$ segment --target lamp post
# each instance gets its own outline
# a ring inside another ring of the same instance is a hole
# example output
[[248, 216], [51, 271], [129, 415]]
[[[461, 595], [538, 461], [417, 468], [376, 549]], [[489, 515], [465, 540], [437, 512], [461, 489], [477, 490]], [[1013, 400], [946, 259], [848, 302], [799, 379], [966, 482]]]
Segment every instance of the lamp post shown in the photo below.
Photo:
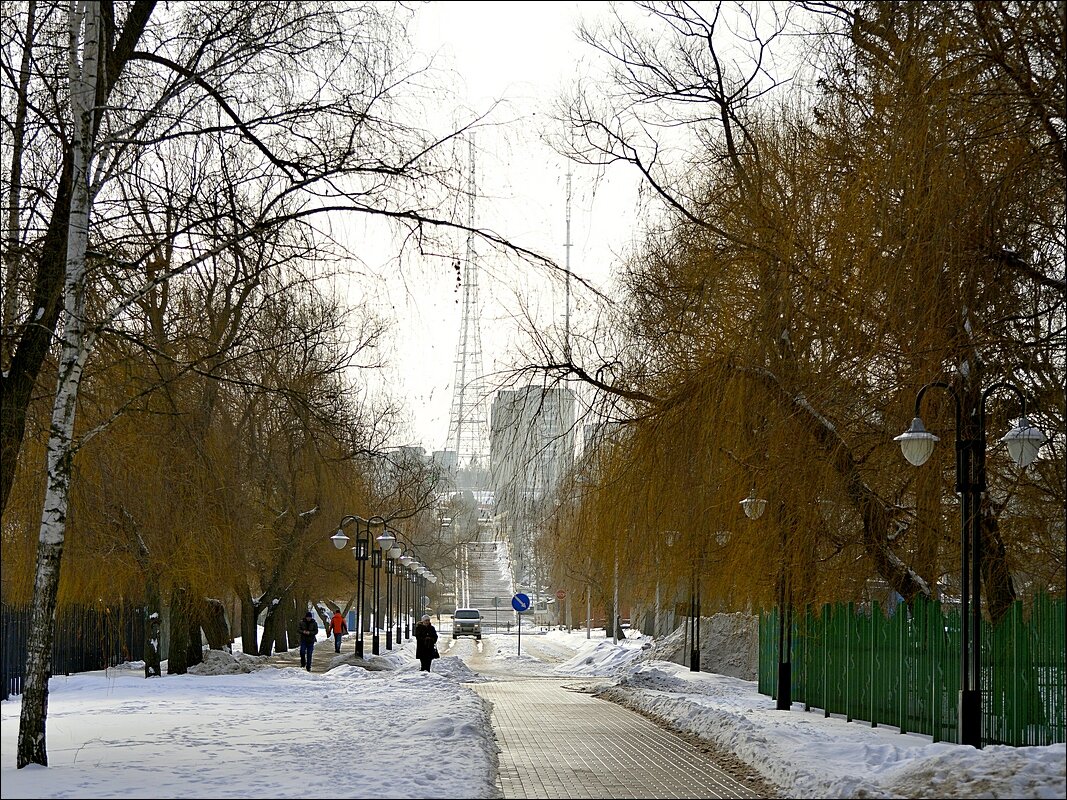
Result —
[[[663, 626], [662, 621], [661, 580], [663, 571], [662, 564], [662, 549], [656, 549], [656, 573], [655, 596], [655, 613], [653, 627], [653, 635], [659, 637], [662, 633]], [[677, 531], [670, 530], [664, 532], [663, 538], [668, 547], [672, 547], [678, 535]]]
[[617, 635], [619, 626], [619, 569], [618, 546], [618, 539], [616, 535], [615, 541], [613, 581], [613, 602], [611, 626], [612, 628], [612, 639], [614, 645], [618, 643]]
[[[384, 579], [386, 586], [386, 616], [385, 620], [386, 638], [386, 649], [392, 650], [392, 640], [391, 621], [389, 617], [391, 610], [392, 562], [386, 560], [386, 575]], [[396, 537], [390, 529], [386, 528], [376, 539], [379, 549], [378, 567], [379, 568], [396, 541]], [[375, 621], [375, 654], [377, 654], [377, 638], [382, 619], [378, 603], [378, 576], [376, 572]]]
[[409, 565], [409, 574], [411, 582], [411, 605], [412, 625], [414, 626], [421, 618], [421, 613], [418, 600], [420, 590], [419, 583], [419, 569], [421, 565], [417, 559], [414, 557]]
[[394, 570], [396, 577], [396, 592], [395, 641], [399, 647], [403, 641], [403, 600], [402, 595], [403, 589], [404, 571], [398, 560], [394, 560]]
[[330, 537], [336, 549], [343, 549], [350, 539], [344, 532], [344, 527], [353, 522], [357, 523], [356, 538], [352, 550], [357, 563], [357, 581], [359, 589], [359, 602], [357, 610], [357, 625], [355, 647], [355, 655], [362, 659], [364, 655], [365, 601], [365, 591], [366, 563], [370, 556], [370, 539], [375, 531], [385, 527], [385, 519], [377, 515], [367, 519], [354, 515], [346, 515], [340, 522], [337, 532]]
[[690, 620], [692, 628], [692, 633], [690, 637], [690, 671], [699, 672], [700, 668], [699, 624], [701, 607], [699, 569], [698, 563], [694, 562], [692, 573]]
[[[428, 570], [427, 570], [424, 578], [426, 582], [430, 585], [435, 585], [438, 579], [437, 576]], [[438, 617], [439, 615], [440, 608], [438, 604]], [[430, 586], [426, 586], [427, 592], [429, 587]]]
[[586, 638], [591, 639], [591, 586], [587, 581], [586, 588]]
[[392, 588], [394, 571], [394, 563], [389, 557], [387, 551], [383, 555], [385, 562], [386, 602], [385, 624], [386, 636], [386, 649], [391, 651], [393, 642], [392, 637], [392, 616], [393, 612], [392, 603]]
[[408, 574], [411, 578], [411, 596], [410, 601], [412, 630], [415, 630], [415, 624], [421, 616], [421, 612], [418, 609], [418, 570], [419, 564], [417, 559], [413, 557], [408, 567]]
[[422, 612], [420, 608], [420, 600], [421, 590], [420, 579], [421, 575], [420, 570], [422, 566], [418, 559], [412, 562], [410, 569], [412, 582], [412, 617], [413, 625], [421, 619]]
[[404, 636], [405, 640], [410, 640], [409, 617], [411, 587], [412, 581], [410, 567], [413, 560], [409, 550], [405, 549], [400, 556], [399, 561], [401, 568], [401, 585], [403, 588], [402, 596], [407, 602], [402, 601], [404, 628]]
[[403, 571], [399, 559], [402, 554], [402, 548], [397, 540], [387, 554], [392, 572], [396, 577], [396, 590], [395, 625], [395, 641], [398, 647], [402, 644], [402, 627], [401, 623], [402, 611], [402, 585]]
[[1025, 396], [1020, 388], [1008, 382], [995, 383], [979, 394], [976, 410], [977, 431], [971, 430], [972, 437], [965, 437], [963, 404], [957, 391], [948, 383], [937, 381], [924, 385], [916, 395], [914, 417], [909, 430], [895, 437], [906, 459], [915, 466], [921, 466], [929, 458], [939, 438], [925, 429], [919, 414], [922, 399], [929, 388], [943, 388], [953, 397], [955, 408], [956, 466], [956, 490], [961, 500], [961, 679], [958, 703], [958, 727], [960, 743], [982, 748], [981, 655], [981, 608], [980, 585], [981, 563], [981, 528], [980, 507], [982, 496], [986, 489], [985, 453], [985, 403], [996, 389], [1008, 389], [1015, 393], [1021, 404], [1021, 414], [1015, 427], [1000, 439], [1017, 465], [1024, 468], [1034, 461], [1045, 439], [1044, 434], [1027, 420]]
[[370, 563], [373, 572], [374, 598], [370, 623], [372, 632], [372, 654], [377, 655], [380, 653], [379, 624], [379, 587], [380, 581], [379, 574], [382, 563], [382, 554], [380, 549], [376, 548], [371, 548]]
[[[702, 558], [693, 561], [691, 568], [690, 604], [689, 614], [686, 620], [685, 637], [689, 644], [689, 661], [690, 671], [700, 672], [699, 622], [701, 605], [699, 573], [703, 558]], [[678, 531], [665, 531], [664, 538], [669, 548], [673, 545], [680, 535]]]
[[[792, 601], [785, 562], [787, 550], [786, 530], [783, 526], [782, 531], [779, 573], [777, 580], [778, 606], [778, 668], [776, 698], [776, 710], [790, 711], [791, 706], [791, 658], [792, 636]], [[756, 498], [754, 490], [740, 503], [747, 517], [753, 520], [759, 519], [764, 513], [767, 503], [766, 499]]]
[[422, 613], [428, 614], [430, 610], [428, 593], [427, 589], [429, 569], [424, 565], [421, 565], [419, 572], [420, 598], [420, 602], [422, 609]]

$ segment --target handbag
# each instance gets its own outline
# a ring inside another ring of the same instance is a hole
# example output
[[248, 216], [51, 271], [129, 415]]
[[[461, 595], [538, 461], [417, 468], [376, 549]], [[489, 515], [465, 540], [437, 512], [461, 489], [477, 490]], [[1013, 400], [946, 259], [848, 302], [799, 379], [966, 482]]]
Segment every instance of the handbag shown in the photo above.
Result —
[[433, 648], [432, 657], [433, 659], [437, 659], [440, 658], [440, 655], [436, 646], [436, 644]]

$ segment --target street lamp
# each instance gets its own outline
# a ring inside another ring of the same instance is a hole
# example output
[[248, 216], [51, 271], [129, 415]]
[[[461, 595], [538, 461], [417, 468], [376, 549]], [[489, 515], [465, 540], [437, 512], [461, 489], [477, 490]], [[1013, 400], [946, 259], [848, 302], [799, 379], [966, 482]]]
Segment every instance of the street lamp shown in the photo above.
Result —
[[[402, 644], [402, 629], [401, 621], [402, 613], [402, 585], [403, 571], [399, 559], [403, 551], [398, 539], [386, 554], [390, 567], [390, 573], [396, 575], [396, 592], [395, 623], [396, 628], [395, 635], [395, 641], [398, 647]], [[394, 613], [391, 606], [390, 614]]]
[[701, 611], [700, 570], [703, 565], [702, 557], [694, 561], [692, 569], [692, 578], [690, 620], [692, 628], [692, 633], [690, 637], [690, 672], [700, 672], [700, 615]]
[[[436, 584], [438, 580], [437, 576], [428, 570], [424, 574], [424, 586], [427, 591], [427, 600], [428, 598], [428, 591], [429, 587], [425, 585], [427, 583], [432, 586], [432, 585]], [[438, 605], [438, 617], [440, 609]]]
[[410, 640], [409, 617], [411, 587], [412, 582], [410, 566], [413, 560], [409, 549], [404, 549], [399, 559], [402, 577], [401, 582], [403, 588], [402, 597], [409, 602], [402, 602], [404, 629], [404, 636], [405, 640]]
[[380, 655], [379, 621], [379, 585], [380, 581], [379, 574], [382, 563], [382, 557], [381, 550], [376, 548], [371, 548], [370, 563], [373, 572], [374, 600], [370, 622], [372, 634], [372, 655]]
[[353, 522], [357, 523], [356, 538], [352, 550], [357, 563], [357, 581], [359, 588], [359, 603], [357, 611], [358, 616], [355, 646], [355, 656], [362, 659], [364, 654], [365, 602], [364, 592], [366, 563], [370, 555], [370, 538], [375, 531], [384, 527], [385, 521], [381, 516], [374, 516], [369, 519], [365, 519], [356, 515], [346, 515], [340, 522], [337, 532], [329, 538], [337, 549], [343, 549], [350, 539], [344, 532], [344, 527]]
[[[386, 634], [386, 650], [392, 650], [392, 636], [390, 615], [391, 611], [392, 562], [386, 559], [386, 575], [384, 579], [386, 586], [385, 626]], [[396, 541], [396, 537], [390, 529], [386, 528], [381, 535], [375, 538], [380, 549], [379, 554], [379, 567]], [[381, 625], [381, 614], [378, 604], [377, 583], [376, 586], [375, 613], [375, 635], [377, 639], [378, 630]]]
[[393, 582], [392, 577], [395, 571], [395, 566], [393, 561], [389, 558], [388, 551], [382, 554], [385, 560], [385, 565], [386, 599], [385, 627], [386, 633], [386, 650], [392, 650], [392, 586]]
[[[663, 571], [662, 566], [662, 549], [656, 549], [656, 556], [655, 612], [653, 627], [653, 632], [654, 636], [661, 636], [663, 627], [662, 618], [661, 583], [662, 575]], [[672, 547], [678, 535], [678, 531], [666, 531], [663, 535], [664, 540], [668, 547]]]
[[756, 498], [754, 488], [748, 497], [739, 502], [747, 517], [754, 520], [760, 518], [764, 512], [767, 503], [766, 499]]
[[[792, 606], [791, 587], [787, 587], [787, 573], [785, 562], [787, 552], [786, 529], [783, 524], [781, 531], [781, 545], [779, 574], [777, 582], [778, 600], [778, 669], [776, 699], [776, 710], [790, 711], [791, 706], [791, 657], [792, 635]], [[747, 517], [753, 520], [760, 519], [766, 508], [767, 500], [756, 497], [754, 488], [748, 497], [739, 502]]]
[[420, 614], [417, 610], [418, 576], [417, 567], [419, 563], [417, 559], [413, 557], [408, 566], [409, 590], [409, 611], [411, 619], [412, 631], [420, 616]]
[[1021, 404], [1021, 414], [1015, 427], [1000, 439], [1017, 465], [1024, 468], [1035, 460], [1042, 445], [1046, 440], [1044, 434], [1026, 419], [1026, 401], [1021, 388], [1007, 382], [995, 383], [980, 394], [977, 406], [977, 436], [965, 438], [962, 402], [956, 390], [948, 383], [936, 381], [924, 385], [916, 395], [914, 417], [909, 430], [895, 437], [906, 459], [915, 466], [921, 466], [929, 458], [939, 438], [925, 429], [919, 414], [922, 399], [928, 389], [935, 387], [945, 389], [953, 398], [955, 407], [956, 465], [956, 490], [961, 499], [961, 685], [958, 702], [958, 729], [960, 742], [980, 749], [982, 745], [981, 656], [981, 599], [980, 595], [981, 545], [980, 502], [986, 487], [985, 454], [986, 449], [985, 406], [988, 397], [997, 389], [1008, 389], [1015, 393]]
[[426, 585], [432, 576], [434, 583], [437, 577], [433, 577], [428, 568], [421, 564], [418, 564], [415, 570], [418, 577], [416, 584], [419, 597], [419, 601], [421, 613], [427, 613], [428, 596], [426, 594]]

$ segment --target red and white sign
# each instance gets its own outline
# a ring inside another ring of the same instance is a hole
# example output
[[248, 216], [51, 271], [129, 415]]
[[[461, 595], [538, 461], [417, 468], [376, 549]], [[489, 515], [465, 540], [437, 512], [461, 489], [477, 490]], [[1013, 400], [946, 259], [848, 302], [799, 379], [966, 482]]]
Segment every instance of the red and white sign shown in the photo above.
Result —
[[563, 590], [558, 590], [555, 594], [556, 598], [560, 600], [564, 599], [567, 593]]

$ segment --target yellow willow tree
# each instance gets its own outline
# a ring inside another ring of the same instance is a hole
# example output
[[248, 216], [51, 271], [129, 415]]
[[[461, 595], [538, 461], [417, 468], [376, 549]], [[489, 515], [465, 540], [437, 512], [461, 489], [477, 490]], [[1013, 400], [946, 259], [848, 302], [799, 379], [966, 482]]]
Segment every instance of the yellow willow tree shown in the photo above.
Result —
[[[257, 647], [256, 615], [278, 592], [265, 578], [277, 573], [301, 600], [352, 593], [354, 563], [338, 561], [327, 541], [333, 524], [353, 506], [364, 507], [366, 479], [352, 455], [373, 445], [377, 433], [353, 414], [355, 394], [338, 380], [343, 362], [373, 345], [379, 326], [369, 319], [361, 337], [354, 328], [340, 328], [340, 310], [304, 277], [286, 283], [280, 275], [257, 276], [261, 289], [247, 293], [240, 312], [256, 323], [240, 329], [241, 346], [225, 346], [206, 320], [221, 324], [224, 293], [195, 291], [196, 277], [176, 281], [167, 307], [125, 320], [122, 335], [103, 339], [84, 377], [78, 433], [83, 440], [72, 497], [67, 556], [70, 565], [59, 585], [58, 603], [144, 604], [150, 620], [168, 632], [171, 673], [199, 662], [201, 627], [213, 648], [226, 645], [225, 630], [218, 634], [219, 609], [212, 597], [241, 607], [241, 634], [250, 653]], [[5, 599], [27, 599], [33, 553], [28, 538], [11, 535], [5, 545]], [[4, 516], [11, 532], [30, 526], [32, 512], [19, 501]], [[160, 674], [159, 635], [146, 650], [146, 674]], [[33, 487], [29, 479], [19, 477], [12, 498], [20, 498]], [[258, 434], [261, 425], [269, 427], [265, 446]], [[137, 329], [140, 324], [160, 334], [154, 338]], [[26, 469], [40, 469], [40, 461], [26, 460]], [[106, 425], [106, 435], [89, 436]]]
[[[876, 579], [905, 598], [951, 592], [958, 575], [950, 454], [939, 462], [946, 470], [920, 477], [918, 509], [910, 508], [913, 477], [891, 439], [905, 427], [917, 389], [930, 379], [950, 379], [972, 407], [980, 387], [1008, 377], [1032, 386], [1048, 430], [1063, 430], [1063, 399], [1048, 390], [1064, 377], [1054, 355], [1063, 333], [1062, 238], [1051, 234], [1063, 220], [1061, 159], [1038, 113], [1023, 117], [998, 99], [1006, 82], [994, 67], [981, 67], [967, 28], [970, 9], [922, 4], [850, 4], [843, 13], [850, 37], [827, 33], [818, 93], [756, 106], [755, 83], [734, 81], [715, 52], [716, 22], [687, 5], [655, 6], [675, 36], [652, 46], [636, 35], [618, 35], [601, 50], [625, 65], [616, 77], [639, 103], [628, 108], [694, 128], [705, 146], [678, 183], [661, 179], [633, 127], [597, 123], [590, 104], [571, 106], [572, 119], [587, 134], [583, 156], [634, 162], [675, 212], [630, 263], [619, 324], [628, 328], [631, 344], [613, 367], [615, 382], [595, 380], [605, 370], [564, 363], [557, 373], [577, 374], [631, 404], [630, 429], [598, 484], [605, 498], [585, 535], [604, 542], [630, 520], [667, 508], [698, 532], [693, 559], [711, 550], [741, 567], [712, 585], [745, 584], [742, 595], [767, 599], [766, 588], [788, 582], [794, 602], [866, 595]], [[1039, 470], [1017, 477], [996, 449], [989, 454], [991, 492], [983, 508], [988, 609], [998, 617], [1016, 595], [1014, 578], [1054, 590], [1063, 546], [1052, 547], [1033, 560], [1036, 547], [1053, 539], [1062, 504], [1063, 442], [1055, 440]], [[743, 518], [737, 502], [752, 491], [768, 501], [768, 513], [756, 524]], [[1011, 399], [991, 406], [991, 418], [1005, 422], [1021, 410]], [[644, 137], [653, 130], [647, 118], [630, 121]], [[1011, 569], [1023, 553], [1031, 560], [1025, 575]], [[949, 406], [933, 407], [941, 431]], [[1049, 41], [1031, 31], [1032, 45]]]

